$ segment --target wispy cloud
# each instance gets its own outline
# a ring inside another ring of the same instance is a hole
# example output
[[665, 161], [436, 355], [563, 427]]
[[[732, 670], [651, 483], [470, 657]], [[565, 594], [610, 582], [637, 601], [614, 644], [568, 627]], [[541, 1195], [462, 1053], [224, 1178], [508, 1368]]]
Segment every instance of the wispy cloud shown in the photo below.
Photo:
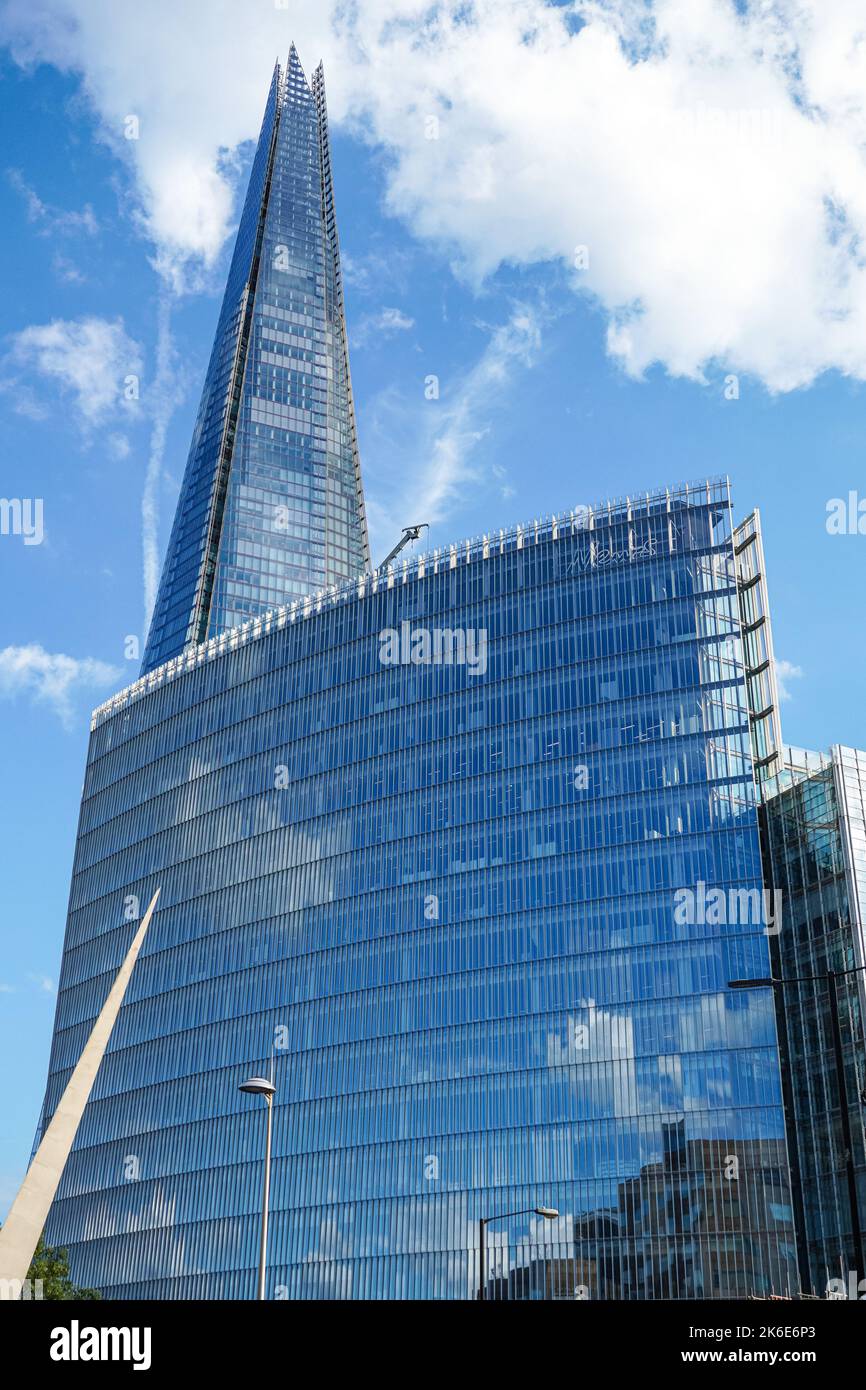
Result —
[[42, 992], [51, 994], [55, 993], [55, 984], [52, 978], [41, 974], [35, 974], [31, 972], [28, 975], [28, 979]]
[[7, 179], [24, 201], [29, 222], [38, 224], [40, 234], [47, 235], [56, 233], [96, 235], [100, 228], [91, 206], [87, 203], [81, 211], [60, 209], [43, 201], [26, 181], [19, 169], [7, 169]]
[[74, 715], [73, 696], [79, 693], [100, 691], [119, 680], [122, 674], [119, 669], [94, 658], [76, 658], [58, 653], [50, 653], [37, 643], [24, 646], [8, 646], [0, 650], [0, 697], [9, 699], [24, 695], [48, 706], [67, 728], [72, 726]]
[[87, 283], [87, 277], [74, 262], [57, 251], [53, 256], [51, 261], [52, 269], [59, 280], [65, 284], [78, 285]]
[[775, 663], [775, 670], [780, 702], [792, 699], [792, 694], [789, 683], [790, 681], [802, 678], [803, 674], [802, 668], [784, 659], [777, 659]]
[[377, 313], [364, 316], [350, 333], [350, 347], [355, 348], [365, 347], [372, 342], [389, 338], [400, 332], [408, 331], [414, 327], [415, 320], [402, 312], [398, 307], [385, 307]]
[[17, 372], [29, 372], [56, 383], [64, 397], [71, 402], [78, 423], [87, 435], [113, 417], [119, 422], [130, 421], [138, 415], [142, 364], [141, 348], [127, 334], [121, 317], [112, 321], [86, 315], [78, 320], [53, 320], [47, 324], [30, 326], [13, 335], [8, 364]]
[[341, 266], [344, 283], [351, 289], [353, 302], [360, 298], [381, 296], [383, 286], [389, 286], [391, 294], [408, 295], [412, 284], [415, 256], [413, 250], [407, 247], [388, 244], [387, 248], [375, 246], [358, 255], [351, 253], [341, 246]]
[[[149, 418], [150, 440], [141, 505], [145, 626], [146, 633], [154, 604], [159, 573], [159, 493], [168, 427], [174, 411], [183, 398], [183, 378], [171, 330], [172, 289], [164, 284], [158, 303], [154, 377], [142, 402], [142, 349], [127, 333], [121, 317], [112, 321], [91, 316], [30, 326], [13, 335], [0, 390], [12, 395], [16, 411], [41, 420], [49, 413], [34, 386], [33, 378], [55, 381], [65, 399], [71, 402], [77, 423], [88, 441], [100, 427], [102, 441], [111, 459], [122, 460], [130, 455], [130, 445], [121, 427], [139, 420], [145, 410]], [[106, 431], [104, 427], [114, 422], [121, 428]]]
[[[86, 440], [91, 440], [97, 429], [109, 457], [122, 462], [132, 451], [122, 427], [140, 419], [145, 410], [149, 418], [150, 438], [141, 505], [145, 635], [154, 605], [159, 573], [159, 494], [168, 427], [174, 411], [183, 398], [183, 379], [171, 330], [172, 289], [164, 285], [158, 302], [155, 374], [142, 402], [143, 359], [140, 345], [128, 335], [121, 317], [112, 321], [91, 316], [30, 326], [13, 335], [0, 390], [12, 396], [16, 412], [41, 420], [49, 413], [34, 385], [34, 378], [55, 381], [63, 398], [71, 402], [75, 418]], [[105, 430], [105, 426], [116, 423], [120, 428]]]
[[500, 496], [506, 501], [516, 494], [516, 490], [508, 481], [508, 475], [506, 470], [501, 464], [494, 464], [492, 467], [492, 472], [499, 485]]
[[27, 382], [14, 376], [7, 375], [0, 378], [0, 394], [10, 397], [10, 404], [15, 414], [37, 422], [46, 421], [51, 411]]
[[131, 449], [130, 443], [128, 439], [125, 435], [114, 433], [105, 436], [105, 442], [107, 450], [111, 457], [116, 460], [120, 461], [126, 458], [130, 455]]
[[[379, 402], [387, 418], [382, 434], [403, 436], [397, 450], [400, 456], [376, 478], [378, 495], [392, 499], [386, 507], [372, 499], [368, 507], [373, 536], [388, 544], [405, 524], [423, 522], [432, 525], [449, 517], [453, 504], [461, 497], [466, 484], [478, 476], [475, 450], [492, 428], [492, 421], [516, 371], [531, 367], [540, 348], [542, 337], [540, 309], [519, 303], [506, 322], [488, 329], [488, 342], [482, 354], [453, 388], [438, 381], [432, 390], [441, 389], [441, 397], [426, 400], [408, 414], [406, 402], [389, 393]], [[415, 462], [411, 471], [405, 468], [407, 450]]]

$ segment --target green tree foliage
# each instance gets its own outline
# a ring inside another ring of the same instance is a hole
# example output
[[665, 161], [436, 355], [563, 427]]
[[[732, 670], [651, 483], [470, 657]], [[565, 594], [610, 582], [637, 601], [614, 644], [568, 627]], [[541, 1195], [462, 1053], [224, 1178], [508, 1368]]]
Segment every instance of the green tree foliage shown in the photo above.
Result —
[[42, 1297], [46, 1300], [97, 1300], [101, 1298], [100, 1290], [90, 1288], [77, 1287], [69, 1277], [68, 1255], [65, 1249], [46, 1245], [44, 1237], [40, 1237], [27, 1277], [31, 1282], [31, 1286], [35, 1294], [36, 1280], [42, 1280]]

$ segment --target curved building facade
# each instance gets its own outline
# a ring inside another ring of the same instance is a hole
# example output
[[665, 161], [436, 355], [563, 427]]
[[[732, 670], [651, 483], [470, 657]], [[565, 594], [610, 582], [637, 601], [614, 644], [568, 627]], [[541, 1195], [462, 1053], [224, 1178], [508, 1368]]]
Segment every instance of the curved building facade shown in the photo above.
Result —
[[728, 484], [713, 482], [616, 503], [443, 550], [253, 619], [153, 670], [94, 714], [43, 1123], [50, 1117], [146, 903], [158, 885], [162, 895], [49, 1219], [47, 1240], [69, 1247], [73, 1278], [117, 1298], [250, 1298], [255, 1291], [264, 1111], [236, 1088], [249, 1072], [273, 1069], [276, 1090], [268, 1297], [472, 1299], [479, 1283], [478, 1220], [543, 1204], [559, 1210], [555, 1222], [527, 1215], [489, 1227], [488, 1297], [709, 1298], [784, 1290], [797, 1283], [772, 991], [727, 992], [727, 979], [769, 975], [768, 922], [735, 907], [760, 897], [762, 881]]

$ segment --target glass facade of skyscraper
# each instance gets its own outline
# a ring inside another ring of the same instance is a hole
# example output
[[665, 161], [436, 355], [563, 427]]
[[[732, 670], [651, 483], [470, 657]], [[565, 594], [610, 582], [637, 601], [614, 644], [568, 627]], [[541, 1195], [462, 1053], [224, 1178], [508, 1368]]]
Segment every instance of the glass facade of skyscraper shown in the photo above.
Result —
[[264, 1113], [237, 1083], [274, 1063], [276, 1094], [268, 1295], [304, 1298], [474, 1298], [478, 1286], [478, 1218], [543, 1204], [559, 1209], [556, 1222], [525, 1216], [489, 1229], [490, 1297], [711, 1298], [794, 1288], [797, 1279], [774, 1008], [770, 991], [727, 992], [726, 980], [770, 973], [767, 922], [743, 909], [763, 888], [729, 488], [721, 481], [609, 504], [445, 549], [274, 611], [173, 658], [94, 714], [43, 1123], [49, 1118], [134, 930], [134, 912], [161, 886], [161, 898], [48, 1221], [47, 1239], [69, 1248], [73, 1277], [114, 1297], [251, 1297], [256, 1269]]
[[789, 981], [779, 993], [781, 1031], [790, 1080], [791, 1152], [802, 1202], [797, 1211], [804, 1287], [823, 1295], [830, 1281], [841, 1278], [847, 1289], [848, 1272], [861, 1268], [856, 1254], [841, 1114], [827, 971], [838, 972], [836, 985], [859, 1226], [866, 1233], [866, 1144], [864, 1140], [864, 1101], [866, 1097], [866, 980], [863, 969], [866, 960], [866, 752], [835, 745], [828, 756], [788, 747], [778, 774], [766, 784], [762, 813], [767, 879], [784, 897], [782, 930], [773, 939], [774, 976]]
[[142, 669], [148, 671], [190, 646], [294, 598], [355, 577], [370, 564], [350, 377], [322, 66], [308, 85], [293, 47], [286, 69], [277, 67], [269, 95]]

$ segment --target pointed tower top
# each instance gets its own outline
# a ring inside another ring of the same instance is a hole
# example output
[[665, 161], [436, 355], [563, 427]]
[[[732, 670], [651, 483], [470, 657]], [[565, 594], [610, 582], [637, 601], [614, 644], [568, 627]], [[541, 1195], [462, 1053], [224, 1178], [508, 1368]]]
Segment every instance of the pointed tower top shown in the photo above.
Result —
[[299, 79], [303, 82], [306, 87], [310, 88], [301, 64], [294, 40], [290, 47], [286, 71], [287, 81], [290, 83]]

